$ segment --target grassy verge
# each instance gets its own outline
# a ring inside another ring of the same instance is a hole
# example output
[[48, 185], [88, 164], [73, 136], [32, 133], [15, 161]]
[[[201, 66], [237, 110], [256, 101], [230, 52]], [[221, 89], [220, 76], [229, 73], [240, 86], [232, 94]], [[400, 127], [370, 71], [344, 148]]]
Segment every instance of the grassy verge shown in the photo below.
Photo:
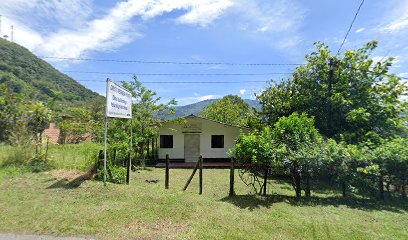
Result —
[[[298, 202], [294, 200], [292, 187], [284, 181], [271, 181], [268, 197], [261, 197], [248, 194], [249, 189], [236, 178], [236, 188], [237, 196], [228, 197], [229, 170], [204, 170], [204, 195], [198, 195], [198, 180], [197, 175], [186, 192], [180, 191], [192, 170], [171, 170], [170, 189], [164, 190], [164, 169], [149, 168], [139, 172], [132, 173], [132, 181], [130, 185], [109, 184], [105, 188], [101, 182], [91, 181], [84, 182], [78, 187], [72, 187], [67, 180], [56, 178], [46, 173], [26, 173], [4, 179], [0, 186], [0, 232], [36, 233], [59, 235], [89, 235], [104, 239], [282, 239], [408, 239], [408, 202], [388, 202], [382, 203], [371, 200], [357, 199], [343, 200], [338, 192], [321, 187], [314, 194], [310, 202]], [[159, 183], [149, 183], [145, 180], [157, 180]]]

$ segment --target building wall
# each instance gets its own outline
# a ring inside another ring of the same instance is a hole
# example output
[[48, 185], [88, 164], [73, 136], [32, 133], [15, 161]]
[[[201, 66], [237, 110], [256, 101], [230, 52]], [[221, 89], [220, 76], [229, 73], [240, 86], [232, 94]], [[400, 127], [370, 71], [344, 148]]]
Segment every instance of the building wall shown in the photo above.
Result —
[[[186, 117], [187, 122], [187, 126], [173, 123], [166, 123], [160, 130], [160, 135], [173, 135], [173, 149], [163, 148], [159, 148], [159, 158], [164, 159], [167, 153], [171, 159], [184, 159], [184, 133], [195, 133], [200, 132], [200, 152], [203, 158], [228, 158], [227, 151], [231, 148], [235, 146], [235, 141], [238, 137], [241, 131], [247, 133], [247, 129], [241, 129], [237, 127], [228, 126], [223, 124], [199, 118], [191, 117]], [[211, 135], [224, 135], [224, 148], [211, 148]]]

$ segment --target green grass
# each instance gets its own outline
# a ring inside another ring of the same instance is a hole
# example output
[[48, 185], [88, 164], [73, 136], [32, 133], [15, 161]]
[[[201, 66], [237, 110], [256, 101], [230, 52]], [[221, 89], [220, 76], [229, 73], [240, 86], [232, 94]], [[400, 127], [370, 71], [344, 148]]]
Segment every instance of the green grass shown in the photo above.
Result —
[[[102, 145], [94, 143], [82, 143], [80, 144], [50, 145], [48, 151], [48, 157], [53, 168], [59, 169], [76, 170], [86, 171], [94, 163], [98, 153], [103, 147]], [[0, 144], [0, 165], [4, 165], [5, 162], [8, 167], [21, 167], [21, 164], [25, 162], [21, 160], [21, 149], [5, 145]], [[23, 149], [29, 151], [34, 152], [34, 148], [30, 149]], [[45, 152], [45, 149], [42, 150]]]
[[[170, 173], [170, 190], [164, 190], [164, 169], [148, 168], [139, 172], [132, 173], [130, 185], [107, 184], [107, 188], [99, 181], [85, 181], [78, 187], [72, 187], [67, 180], [56, 179], [47, 173], [39, 173], [19, 172], [10, 176], [6, 176], [0, 184], [0, 233], [19, 233], [64, 235], [88, 235], [103, 239], [246, 239], [408, 239], [408, 203], [399, 201], [383, 202], [360, 198], [342, 199], [338, 191], [322, 186], [318, 186], [318, 191], [312, 192], [313, 198], [309, 201], [295, 201], [291, 185], [281, 180], [272, 180], [268, 190], [269, 194], [266, 198], [249, 194], [250, 189], [243, 184], [236, 175], [236, 196], [228, 198], [229, 180], [229, 170], [204, 169], [204, 187], [202, 196], [198, 194], [198, 176], [195, 177], [185, 193], [181, 190], [192, 170], [172, 169]], [[60, 164], [71, 169], [72, 164], [62, 163]], [[145, 181], [159, 179], [157, 184]], [[73, 151], [76, 147], [66, 146]]]

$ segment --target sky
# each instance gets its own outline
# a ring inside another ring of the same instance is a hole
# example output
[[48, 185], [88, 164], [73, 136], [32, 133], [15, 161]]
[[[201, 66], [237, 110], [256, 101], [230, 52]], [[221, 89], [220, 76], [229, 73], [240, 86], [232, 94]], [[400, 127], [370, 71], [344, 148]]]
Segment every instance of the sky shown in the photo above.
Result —
[[[106, 79], [130, 81], [135, 73], [144, 86], [155, 91], [164, 103], [175, 97], [179, 106], [231, 94], [235, 94], [247, 99], [254, 99], [255, 94], [268, 86], [268, 81], [289, 77], [296, 65], [244, 65], [248, 63], [296, 64], [304, 63], [304, 56], [314, 50], [313, 42], [324, 41], [333, 52], [337, 52], [361, 1], [357, 0], [276, 0], [272, 1], [256, 0], [138, 0], [119, 1], [96, 0], [0, 0], [1, 28], [0, 36], [11, 35], [10, 25], [14, 27], [13, 41], [24, 46], [59, 70], [70, 76], [89, 89], [104, 95]], [[343, 50], [361, 48], [367, 41], [376, 40], [380, 43], [372, 56], [376, 62], [389, 56], [395, 57], [392, 72], [408, 78], [408, 0], [366, 0], [344, 45]], [[86, 59], [129, 60], [134, 62], [73, 60], [59, 59], [47, 57]], [[173, 64], [178, 63], [209, 63], [205, 64]], [[148, 75], [164, 73], [174, 75]], [[224, 74], [253, 74], [249, 75], [228, 75]], [[171, 62], [163, 65], [156, 62]]]

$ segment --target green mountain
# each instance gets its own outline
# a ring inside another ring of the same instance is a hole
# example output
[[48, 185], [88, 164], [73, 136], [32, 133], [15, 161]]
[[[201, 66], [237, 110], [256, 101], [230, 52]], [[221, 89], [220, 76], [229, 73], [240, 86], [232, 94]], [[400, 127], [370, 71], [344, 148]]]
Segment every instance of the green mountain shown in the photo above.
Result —
[[[208, 99], [210, 100], [205, 100], [195, 103], [183, 106], [176, 106], [175, 109], [175, 114], [168, 117], [171, 119], [177, 118], [185, 116], [192, 114], [196, 115], [200, 112], [207, 106], [221, 99]], [[244, 99], [245, 102], [248, 103], [251, 108], [254, 107], [259, 110], [261, 110], [261, 106], [258, 100]]]
[[60, 72], [46, 62], [36, 56], [27, 49], [15, 43], [0, 38], [0, 83], [5, 83], [15, 92], [21, 94], [25, 99], [36, 100], [47, 102], [54, 97], [57, 91], [59, 96], [56, 101], [55, 108], [62, 109], [67, 106], [79, 106], [94, 99], [104, 98], [96, 93], [86, 88], [68, 76]]

